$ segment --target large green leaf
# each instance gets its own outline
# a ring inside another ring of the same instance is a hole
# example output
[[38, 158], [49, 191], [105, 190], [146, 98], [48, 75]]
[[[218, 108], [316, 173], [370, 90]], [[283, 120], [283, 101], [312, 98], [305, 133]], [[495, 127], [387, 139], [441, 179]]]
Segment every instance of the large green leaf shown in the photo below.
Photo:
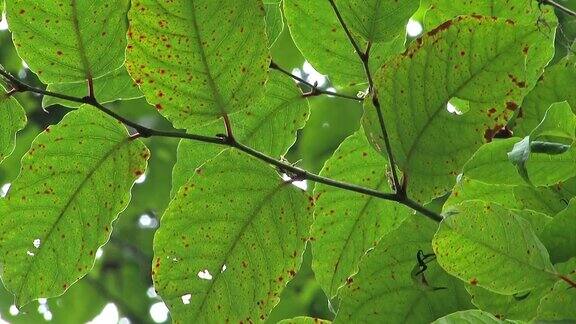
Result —
[[[397, 227], [406, 217], [410, 216], [413, 212], [399, 204], [364, 195], [349, 192], [319, 183], [315, 188], [314, 193], [317, 198], [312, 229], [314, 259], [312, 265], [318, 281], [330, 297], [335, 296], [339, 287], [346, 283], [346, 279], [355, 273], [361, 258], [367, 251], [375, 246], [381, 237]], [[326, 162], [321, 175], [330, 178], [385, 192], [391, 191], [388, 175], [386, 171], [387, 161], [370, 147], [362, 130], [345, 140], [331, 159]]]
[[[127, 72], [124, 66], [94, 80], [94, 94], [97, 100], [101, 103], [105, 103], [117, 100], [127, 100], [142, 97], [142, 94]], [[75, 82], [73, 83], [56, 83], [48, 85], [47, 90], [49, 91], [81, 98], [87, 95], [87, 88], [85, 82]], [[69, 107], [77, 108], [82, 104], [50, 96], [44, 96], [42, 102], [43, 108], [56, 104], [60, 104]]]
[[[526, 183], [523, 177], [517, 170], [513, 163], [508, 159], [508, 153], [513, 150], [515, 144], [519, 143], [522, 140], [518, 138], [508, 138], [510, 139], [499, 140], [483, 145], [465, 165], [462, 171], [466, 177], [491, 184], [516, 185], [522, 185]], [[571, 147], [567, 152], [557, 155], [550, 155], [542, 153], [532, 153], [529, 160], [526, 163], [527, 174], [532, 184], [536, 186], [548, 186], [576, 176], [576, 147]]]
[[26, 124], [26, 116], [24, 110], [15, 98], [7, 96], [4, 89], [0, 84], [0, 163], [8, 156], [11, 154], [15, 147], [15, 141], [16, 133], [22, 129], [23, 129]]
[[[403, 54], [388, 62], [375, 76], [375, 82], [393, 150], [399, 167], [407, 177], [409, 195], [420, 201], [427, 201], [448, 191], [453, 185], [456, 176], [465, 162], [482, 143], [491, 140], [493, 135], [504, 125], [528, 90], [532, 87], [553, 52], [552, 40], [534, 24], [524, 25], [507, 20], [477, 16], [456, 18], [443, 24], [417, 41]], [[364, 124], [368, 137], [378, 151], [383, 151], [385, 147], [376, 111], [372, 105], [372, 100], [367, 100], [365, 107]], [[462, 114], [449, 112], [446, 105], [455, 98], [458, 103], [466, 102], [467, 109]]]
[[19, 54], [44, 83], [74, 82], [96, 78], [116, 69], [122, 65], [125, 57], [124, 52], [126, 45], [125, 35], [127, 28], [126, 13], [129, 4], [129, 0], [96, 0], [92, 1], [72, 0], [52, 0], [39, 2], [34, 0], [11, 0], [6, 3], [6, 10], [10, 29], [13, 34], [13, 40]]
[[539, 7], [536, 1], [530, 0], [521, 1], [515, 0], [504, 0], [476, 1], [472, 0], [464, 1], [438, 0], [426, 0], [429, 5], [429, 10], [427, 11], [424, 23], [427, 27], [431, 28], [435, 27], [448, 20], [461, 15], [469, 15], [473, 14], [494, 17], [511, 19], [517, 22], [529, 24], [537, 22], [539, 18], [549, 17], [554, 11], [548, 7]]
[[254, 159], [236, 151], [227, 150], [198, 169], [193, 177], [180, 190], [169, 206], [162, 219], [162, 225], [156, 234], [154, 243], [155, 259], [153, 267], [153, 275], [155, 288], [171, 310], [172, 317], [176, 323], [214, 323], [263, 320], [278, 301], [280, 291], [295, 273], [299, 267], [307, 238], [311, 219], [309, 202], [305, 194], [289, 183], [283, 181], [275, 171]]
[[543, 284], [557, 279], [547, 251], [532, 229], [528, 221], [499, 205], [488, 202], [476, 201], [469, 201], [458, 205], [442, 223], [439, 230], [434, 237], [433, 244], [439, 265], [453, 275], [473, 285], [482, 287], [498, 293], [510, 295], [525, 292]]
[[263, 92], [270, 61], [265, 30], [264, 8], [261, 2], [257, 0], [224, 1], [202, 0], [192, 1], [180, 0], [159, 2], [154, 0], [133, 0], [129, 13], [130, 29], [128, 36], [127, 59], [126, 65], [131, 75], [140, 86], [148, 101], [152, 104], [177, 127], [190, 129], [224, 115], [248, 108]]
[[[295, 43], [308, 61], [322, 73], [327, 74], [335, 85], [343, 87], [351, 85], [368, 83], [362, 62], [350, 42], [328, 0], [315, 1], [303, 0], [285, 0], [284, 7], [287, 23]], [[389, 19], [378, 19], [398, 14], [396, 18], [407, 20], [418, 6], [418, 2], [414, 0], [399, 1], [379, 0], [358, 1], [354, 0], [341, 0], [335, 2], [345, 17], [345, 21], [362, 30], [363, 35], [374, 37], [379, 40], [390, 39], [385, 43], [377, 43], [372, 45], [370, 60], [370, 66], [374, 70], [383, 64], [391, 56], [403, 50], [404, 39], [404, 33], [383, 35], [384, 31], [398, 30], [399, 26], [395, 24], [388, 24]], [[356, 41], [363, 50], [367, 48], [367, 39], [357, 36]], [[353, 11], [345, 10], [345, 7], [356, 3], [362, 3]], [[378, 10], [370, 10], [366, 8], [377, 8], [379, 4], [383, 7]], [[393, 11], [399, 8], [403, 9], [398, 12]]]
[[111, 223], [130, 201], [130, 189], [135, 179], [144, 173], [149, 152], [140, 140], [131, 139], [122, 125], [91, 107], [83, 107], [65, 117], [59, 125], [49, 128], [35, 140], [30, 150], [23, 159], [20, 176], [13, 182], [7, 198], [0, 200], [0, 229], [0, 262], [3, 268], [2, 278], [6, 287], [17, 296], [17, 304], [22, 305], [36, 298], [58, 296], [92, 268], [96, 250], [108, 240], [111, 230]]
[[545, 227], [541, 237], [542, 241], [550, 252], [550, 257], [553, 262], [562, 262], [576, 256], [576, 199], [571, 199], [567, 208], [558, 213]]
[[542, 76], [533, 90], [527, 95], [522, 104], [522, 106], [516, 120], [517, 125], [514, 129], [516, 136], [526, 136], [540, 123], [551, 104], [558, 102], [566, 101], [574, 108], [576, 108], [576, 92], [569, 86], [576, 83], [576, 56], [572, 56], [563, 60], [559, 63], [548, 68]]
[[441, 318], [431, 323], [434, 324], [459, 324], [463, 323], [486, 324], [499, 324], [503, 322], [492, 314], [479, 310], [467, 310], [454, 313]]
[[[338, 314], [335, 323], [428, 323], [440, 317], [456, 311], [471, 308], [468, 296], [464, 289], [463, 284], [443, 271], [434, 260], [428, 262], [428, 268], [424, 273], [424, 277], [420, 276], [414, 277], [414, 270], [418, 269], [417, 254], [420, 249], [426, 254], [431, 253], [430, 241], [438, 225], [427, 218], [416, 216], [407, 220], [398, 228], [382, 239], [375, 248], [368, 253], [360, 265], [358, 274], [350, 278], [346, 286], [341, 291], [342, 298]], [[437, 290], [433, 288], [447, 288]]]
[[[309, 116], [308, 102], [294, 82], [289, 78], [276, 71], [271, 71], [265, 94], [261, 101], [252, 105], [249, 109], [230, 115], [235, 137], [240, 142], [268, 155], [279, 158], [285, 155], [288, 150], [294, 143], [296, 139], [296, 132], [304, 126]], [[181, 141], [178, 150], [178, 162], [175, 166], [173, 173], [173, 194], [188, 180], [196, 168], [222, 151], [222, 147], [191, 141]], [[221, 133], [225, 133], [224, 122], [219, 119], [209, 124], [195, 129], [195, 133], [210, 136]]]

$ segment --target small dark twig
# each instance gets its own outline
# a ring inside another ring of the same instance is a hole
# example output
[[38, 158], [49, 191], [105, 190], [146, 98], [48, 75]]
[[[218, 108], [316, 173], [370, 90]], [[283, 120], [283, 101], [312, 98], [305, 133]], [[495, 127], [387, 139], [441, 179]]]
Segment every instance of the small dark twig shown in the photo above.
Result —
[[538, 0], [539, 4], [548, 5], [552, 6], [561, 11], [569, 15], [576, 17], [576, 12], [561, 4], [560, 4], [554, 0]]
[[271, 61], [270, 68], [278, 71], [305, 85], [311, 89], [311, 90], [303, 95], [307, 97], [322, 95], [326, 95], [348, 99], [357, 101], [362, 102], [364, 98], [357, 97], [349, 95], [339, 93], [319, 88], [317, 84], [313, 84], [309, 82], [304, 79], [293, 74], [281, 67], [274, 62]]

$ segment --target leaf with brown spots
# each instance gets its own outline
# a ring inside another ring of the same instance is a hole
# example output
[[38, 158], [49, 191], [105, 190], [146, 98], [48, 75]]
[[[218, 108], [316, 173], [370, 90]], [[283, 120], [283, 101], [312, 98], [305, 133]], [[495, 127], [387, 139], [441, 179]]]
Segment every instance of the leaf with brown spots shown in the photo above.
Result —
[[[118, 68], [123, 64], [125, 57], [124, 53], [126, 45], [125, 35], [127, 28], [127, 22], [125, 16], [128, 9], [129, 0], [49, 0], [45, 1], [27, 0], [11, 0], [6, 2], [6, 9], [8, 22], [13, 35], [13, 40], [20, 56], [38, 76], [45, 83], [77, 82], [102, 76]], [[84, 96], [88, 94], [86, 85]]]
[[[391, 60], [378, 71], [374, 77], [380, 105], [387, 124], [389, 136], [398, 167], [408, 176], [408, 195], [421, 202], [426, 202], [449, 191], [464, 164], [482, 143], [491, 140], [491, 136], [485, 138], [485, 134], [491, 134], [502, 127], [513, 114], [507, 107], [507, 102], [521, 102], [522, 98], [534, 84], [553, 53], [553, 40], [535, 25], [508, 24], [505, 20], [479, 16], [461, 16], [445, 24], [413, 43], [405, 53]], [[384, 143], [378, 117], [371, 100], [366, 100], [363, 123], [368, 137], [376, 149], [384, 154]], [[449, 103], [453, 98], [468, 101], [468, 109], [459, 113], [450, 109]], [[526, 54], [521, 50], [527, 43], [540, 49]], [[527, 87], [519, 87], [508, 76], [513, 75], [517, 82], [525, 82]], [[459, 55], [463, 49], [466, 55]]]
[[[229, 149], [208, 162], [178, 191], [162, 218], [162, 225], [156, 233], [154, 241], [155, 264], [153, 271], [154, 286], [171, 311], [172, 319], [177, 323], [218, 323], [246, 321], [250, 319], [255, 322], [266, 318], [279, 299], [279, 294], [287, 283], [293, 270], [299, 269], [306, 242], [308, 238], [311, 219], [311, 209], [306, 194], [291, 184], [283, 181], [275, 170], [240, 152]], [[189, 301], [184, 301], [183, 296], [190, 296]]]
[[186, 0], [163, 1], [149, 0], [133, 0], [129, 13], [130, 29], [128, 33], [127, 59], [126, 64], [129, 72], [144, 93], [147, 100], [177, 127], [190, 129], [217, 119], [223, 115], [245, 110], [263, 95], [264, 85], [267, 79], [270, 60], [268, 49], [263, 4], [257, 0], [225, 1], [201, 0], [192, 1]]
[[94, 252], [110, 238], [111, 224], [130, 201], [130, 191], [138, 172], [144, 172], [146, 164], [147, 149], [140, 140], [131, 139], [125, 127], [92, 107], [83, 106], [78, 110], [70, 113], [58, 124], [36, 138], [27, 154], [23, 157], [20, 176], [13, 182], [6, 199], [0, 199], [0, 265], [3, 269], [2, 280], [9, 291], [16, 295], [17, 305], [21, 306], [36, 298], [60, 296], [69, 287], [91, 270], [94, 263]]
[[456, 206], [442, 223], [432, 242], [438, 263], [449, 273], [468, 283], [475, 282], [477, 286], [485, 288], [497, 293], [509, 295], [526, 292], [542, 285], [547, 282], [553, 282], [557, 280], [557, 275], [551, 262], [547, 251], [534, 232], [529, 222], [516, 214], [499, 205], [488, 202], [474, 201], [469, 201]]

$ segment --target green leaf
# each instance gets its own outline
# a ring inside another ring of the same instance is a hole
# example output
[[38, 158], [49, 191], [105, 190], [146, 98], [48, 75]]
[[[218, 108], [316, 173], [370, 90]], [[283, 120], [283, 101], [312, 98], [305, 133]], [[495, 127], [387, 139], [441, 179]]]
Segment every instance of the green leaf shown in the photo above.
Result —
[[474, 201], [461, 203], [441, 224], [440, 228], [434, 237], [433, 244], [438, 263], [448, 272], [464, 281], [490, 290], [502, 294], [510, 295], [530, 290], [545, 282], [556, 280], [554, 268], [550, 262], [548, 254], [544, 246], [539, 240], [527, 221], [499, 205], [488, 202]]
[[521, 210], [511, 209], [512, 213], [524, 219], [529, 222], [532, 229], [535, 234], [540, 238], [540, 235], [544, 229], [548, 222], [550, 222], [553, 218], [543, 213], [531, 210]]
[[305, 317], [301, 316], [303, 317], [297, 317], [290, 319], [286, 319], [279, 322], [276, 324], [328, 324], [332, 322], [326, 320], [315, 318], [309, 317]]
[[266, 28], [269, 48], [277, 41], [284, 28], [284, 24], [280, 0], [265, 0], [264, 3], [266, 15]]
[[526, 321], [530, 321], [536, 316], [537, 308], [542, 297], [550, 290], [552, 283], [545, 285], [541, 285], [529, 291], [519, 293], [512, 295], [506, 295], [498, 294], [477, 286], [467, 286], [466, 288], [472, 297], [472, 303], [480, 309], [490, 312], [502, 320], [507, 319]]
[[[423, 202], [444, 194], [452, 187], [456, 176], [464, 164], [483, 142], [491, 140], [494, 133], [504, 125], [523, 97], [532, 86], [553, 52], [551, 40], [535, 25], [522, 25], [501, 19], [474, 16], [456, 18], [445, 23], [418, 40], [403, 54], [390, 61], [380, 69], [374, 78], [392, 146], [399, 167], [409, 179], [408, 190], [411, 197]], [[376, 110], [372, 105], [372, 100], [367, 100], [365, 106], [364, 125], [369, 139], [377, 150], [383, 152], [385, 146]], [[469, 102], [469, 111], [462, 114], [448, 112], [447, 103], [455, 97]]]
[[571, 85], [576, 83], [576, 55], [565, 59], [557, 64], [547, 68], [534, 89], [527, 95], [522, 104], [522, 106], [516, 120], [517, 125], [515, 126], [514, 131], [516, 136], [526, 136], [541, 122], [544, 117], [546, 112], [553, 103], [567, 101], [571, 107], [576, 108], [576, 92], [572, 90]]
[[543, 232], [540, 236], [544, 245], [549, 249], [551, 260], [554, 262], [562, 262], [567, 260], [572, 257], [576, 257], [576, 199], [571, 199], [567, 208], [558, 213], [545, 227]]
[[549, 7], [539, 7], [536, 1], [529, 0], [525, 1], [509, 0], [485, 1], [459, 1], [455, 2], [450, 0], [428, 0], [429, 5], [429, 9], [426, 14], [424, 22], [428, 28], [432, 28], [446, 21], [461, 15], [471, 15], [471, 14], [502, 18], [507, 18], [516, 22], [524, 24], [536, 23], [539, 18], [550, 18], [553, 14], [553, 10]]
[[[95, 97], [101, 103], [106, 103], [118, 100], [127, 100], [139, 98], [143, 96], [139, 89], [129, 75], [124, 67], [122, 67], [94, 80]], [[81, 98], [87, 95], [87, 87], [85, 82], [76, 82], [74, 83], [56, 83], [48, 85], [47, 90], [58, 93]], [[50, 96], [44, 96], [42, 102], [42, 107], [45, 108], [57, 104], [74, 108], [80, 107], [81, 103], [73, 102]]]
[[[519, 138], [508, 138], [510, 139], [499, 140], [483, 145], [465, 165], [462, 171], [466, 177], [491, 184], [516, 185], [522, 185], [526, 183], [515, 167], [509, 160], [507, 155], [520, 140]], [[576, 158], [576, 149], [572, 146], [567, 152], [557, 155], [551, 155], [542, 153], [538, 154], [534, 153], [526, 163], [526, 167], [527, 173], [532, 184], [536, 186], [548, 186], [576, 176], [576, 165], [574, 162]]]
[[488, 184], [465, 177], [460, 177], [457, 183], [454, 187], [450, 196], [443, 206], [444, 210], [448, 209], [453, 206], [460, 204], [462, 202], [472, 200], [479, 200], [498, 203], [499, 204], [513, 208], [517, 207], [514, 192], [515, 187], [506, 185], [496, 185]]
[[[253, 104], [250, 110], [243, 111], [230, 115], [236, 139], [245, 144], [259, 151], [274, 157], [283, 157], [296, 140], [296, 132], [303, 127], [308, 119], [309, 113], [308, 101], [293, 81], [277, 71], [271, 71], [269, 80], [266, 86], [265, 95], [260, 102]], [[193, 170], [222, 151], [222, 147], [191, 141], [181, 141], [178, 150], [178, 161], [173, 172], [173, 194], [189, 179]], [[194, 133], [213, 136], [220, 133], [225, 133], [224, 123], [221, 119], [194, 130]]]
[[[542, 299], [538, 308], [538, 321], [546, 320], [551, 321], [572, 320], [566, 322], [573, 322], [576, 318], [576, 308], [573, 306], [576, 305], [576, 291], [573, 285], [569, 284], [565, 280], [561, 280], [556, 283], [551, 291]], [[576, 260], [574, 258], [557, 266], [560, 273], [569, 273], [563, 277], [572, 282], [576, 282]]]
[[435, 321], [431, 324], [449, 324], [464, 323], [487, 324], [499, 324], [503, 322], [492, 314], [479, 310], [467, 310], [450, 314]]
[[24, 109], [22, 107], [15, 98], [6, 95], [4, 87], [0, 85], [0, 159], [0, 163], [11, 154], [15, 147], [16, 133], [24, 128], [27, 121]]
[[415, 0], [398, 1], [394, 0], [337, 0], [336, 3], [348, 27], [359, 35], [365, 40], [372, 43], [387, 42], [392, 40], [399, 35], [405, 35], [406, 25], [409, 19], [419, 7], [419, 1]]
[[96, 250], [108, 240], [111, 230], [111, 224], [130, 201], [130, 190], [135, 179], [144, 173], [149, 152], [140, 140], [131, 139], [123, 126], [104, 114], [90, 107], [83, 107], [67, 115], [60, 124], [49, 128], [35, 139], [30, 150], [23, 158], [20, 176], [13, 182], [6, 199], [0, 200], [0, 228], [4, 229], [0, 236], [0, 263], [3, 268], [2, 278], [5, 285], [16, 296], [18, 305], [23, 305], [36, 298], [59, 296], [92, 268]]
[[162, 219], [162, 226], [156, 233], [154, 244], [155, 259], [153, 267], [153, 278], [156, 289], [171, 310], [171, 315], [175, 322], [219, 322], [258, 321], [263, 320], [278, 301], [280, 292], [299, 267], [307, 238], [311, 219], [309, 202], [305, 194], [289, 183], [283, 181], [275, 171], [254, 159], [236, 151], [227, 150], [198, 169], [193, 177], [180, 190], [169, 206]]
[[125, 35], [127, 28], [126, 13], [129, 4], [129, 0], [116, 0], [74, 1], [56, 0], [39, 2], [34, 0], [11, 0], [6, 3], [6, 12], [14, 43], [20, 56], [44, 83], [56, 83], [82, 81], [100, 77], [120, 67], [123, 63], [125, 58], [124, 53], [126, 45]]
[[[284, 9], [288, 26], [295, 43], [308, 61], [322, 73], [329, 75], [333, 84], [340, 87], [367, 83], [364, 67], [337, 18], [336, 14], [328, 1], [290, 0], [285, 0]], [[418, 6], [418, 2], [414, 0], [401, 1], [379, 0], [358, 1], [354, 0], [341, 0], [336, 2], [340, 9], [344, 11], [341, 4], [349, 5], [356, 2], [362, 2], [361, 6], [355, 11], [346, 13], [345, 22], [351, 23], [359, 29], [368, 28], [365, 35], [369, 35], [381, 37], [381, 32], [387, 28], [398, 29], [399, 25], [388, 25], [388, 20], [378, 21], [377, 18], [396, 14], [393, 9], [402, 8], [397, 17], [405, 17], [406, 22], [412, 13], [405, 12], [414, 6], [414, 12]], [[390, 42], [373, 44], [370, 57], [370, 66], [374, 71], [391, 57], [404, 50], [404, 32], [400, 34], [388, 35]], [[367, 48], [367, 40], [357, 36], [356, 41], [362, 49]], [[379, 2], [387, 5], [379, 10], [366, 10], [366, 6], [377, 7]], [[358, 21], [350, 19], [355, 16]]]
[[[369, 249], [373, 248], [383, 236], [400, 225], [402, 221], [414, 213], [410, 210], [397, 203], [346, 191], [322, 184], [317, 184], [314, 193], [317, 198], [312, 229], [314, 258], [312, 265], [317, 279], [329, 297], [335, 296], [339, 287], [345, 284], [347, 278], [355, 273], [361, 258]], [[385, 192], [392, 192], [386, 170], [387, 161], [370, 147], [362, 129], [344, 141], [332, 158], [327, 161], [321, 173], [322, 176]]]
[[[566, 184], [560, 184], [550, 187], [548, 187], [515, 186], [513, 190], [518, 204], [518, 208], [523, 209], [528, 209], [544, 213], [551, 216], [555, 215], [566, 208], [570, 200], [574, 195], [562, 189]], [[500, 203], [501, 205], [510, 206], [510, 205]], [[573, 183], [574, 181], [568, 180]]]
[[[350, 278], [346, 286], [341, 291], [342, 299], [335, 323], [428, 323], [440, 317], [459, 310], [471, 308], [468, 297], [461, 282], [445, 273], [433, 259], [428, 264], [428, 268], [424, 273], [425, 279], [420, 275], [415, 278], [412, 274], [417, 265], [417, 253], [420, 249], [427, 254], [431, 252], [430, 240], [437, 228], [437, 224], [423, 217], [412, 217], [404, 222], [401, 226], [383, 238], [374, 249], [367, 254], [360, 265], [358, 274]], [[448, 289], [435, 290], [434, 287], [444, 287]]]
[[568, 102], [564, 101], [562, 102], [552, 104], [546, 112], [542, 121], [530, 134], [531, 140], [544, 140], [552, 138], [558, 140], [564, 139], [571, 143], [576, 139], [576, 116], [573, 112]]
[[263, 94], [264, 86], [267, 79], [270, 60], [265, 29], [264, 7], [259, 0], [245, 0], [221, 2], [210, 0], [200, 0], [192, 2], [183, 0], [160, 2], [153, 0], [133, 0], [129, 13], [130, 29], [128, 36], [127, 59], [126, 65], [132, 77], [140, 87], [149, 102], [153, 105], [178, 128], [192, 129], [227, 114], [246, 109]]

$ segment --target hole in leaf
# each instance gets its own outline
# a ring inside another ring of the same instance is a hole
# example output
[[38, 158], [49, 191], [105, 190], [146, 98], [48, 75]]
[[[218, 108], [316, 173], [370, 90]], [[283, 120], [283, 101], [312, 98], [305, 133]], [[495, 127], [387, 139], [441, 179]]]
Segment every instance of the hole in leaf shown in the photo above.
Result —
[[204, 270], [197, 273], [199, 274], [197, 274], [200, 279], [208, 280], [212, 280], [213, 278], [209, 271], [206, 269]]
[[467, 112], [468, 112], [470, 108], [470, 104], [469, 101], [455, 97], [454, 97], [448, 101], [446, 105], [446, 110], [450, 113], [456, 115], [462, 115]]
[[192, 298], [191, 294], [186, 294], [182, 296], [181, 297], [182, 303], [186, 305], [190, 304], [191, 296]]

